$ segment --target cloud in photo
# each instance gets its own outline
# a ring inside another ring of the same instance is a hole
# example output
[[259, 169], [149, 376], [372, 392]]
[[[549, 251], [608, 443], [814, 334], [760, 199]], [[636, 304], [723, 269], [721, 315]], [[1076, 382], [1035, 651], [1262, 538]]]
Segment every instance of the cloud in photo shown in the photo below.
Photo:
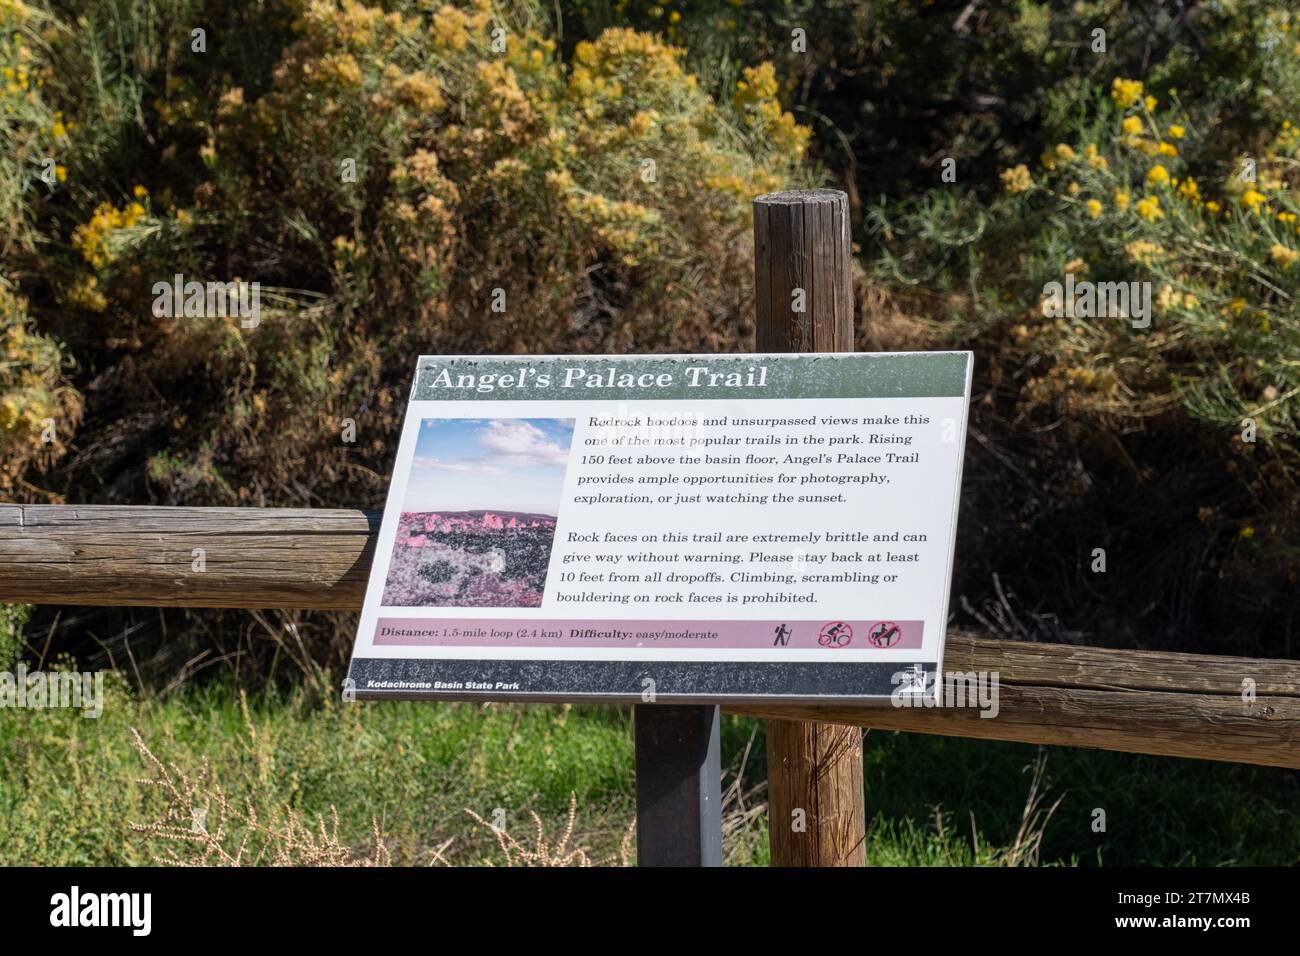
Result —
[[561, 446], [530, 421], [522, 420], [491, 420], [480, 434], [479, 443], [490, 452], [496, 454], [500, 463], [507, 465], [526, 466], [564, 465], [568, 456], [568, 445]]
[[487, 510], [510, 511], [557, 515], [574, 424], [572, 419], [424, 419], [420, 426], [403, 511], [464, 511]]
[[504, 469], [498, 466], [480, 461], [469, 462], [452, 460], [446, 461], [431, 457], [418, 457], [413, 459], [412, 469], [429, 470], [441, 470], [455, 473], [481, 475], [500, 475], [504, 473]]

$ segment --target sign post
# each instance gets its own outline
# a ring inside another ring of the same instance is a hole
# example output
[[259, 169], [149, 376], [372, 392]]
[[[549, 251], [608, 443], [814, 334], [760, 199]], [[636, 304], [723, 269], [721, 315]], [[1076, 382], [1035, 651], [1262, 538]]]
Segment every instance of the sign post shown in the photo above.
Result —
[[634, 707], [637, 808], [637, 860], [643, 866], [722, 866], [719, 712], [718, 706], [668, 705], [645, 704]]
[[[850, 219], [846, 193], [823, 189], [775, 193], [759, 197], [754, 204], [757, 351], [763, 352], [848, 352], [854, 349]], [[766, 725], [770, 859], [775, 866], [865, 866], [865, 812], [862, 729], [801, 721], [769, 720]]]

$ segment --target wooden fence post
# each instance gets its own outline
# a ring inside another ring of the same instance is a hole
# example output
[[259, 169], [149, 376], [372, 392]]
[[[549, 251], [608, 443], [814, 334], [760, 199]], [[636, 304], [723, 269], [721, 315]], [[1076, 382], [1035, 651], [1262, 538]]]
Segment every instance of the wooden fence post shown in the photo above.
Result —
[[[817, 189], [775, 193], [757, 197], [754, 206], [757, 352], [853, 351], [854, 346], [850, 224], [847, 194], [838, 190]], [[865, 812], [862, 728], [789, 720], [767, 720], [766, 729], [771, 864], [775, 866], [865, 866]]]

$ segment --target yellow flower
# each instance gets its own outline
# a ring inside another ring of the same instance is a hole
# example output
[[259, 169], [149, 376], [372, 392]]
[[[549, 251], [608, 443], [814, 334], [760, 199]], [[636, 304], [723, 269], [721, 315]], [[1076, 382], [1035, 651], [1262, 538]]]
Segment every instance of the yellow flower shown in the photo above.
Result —
[[1139, 216], [1150, 222], [1154, 222], [1164, 217], [1164, 214], [1160, 207], [1158, 197], [1154, 196], [1150, 196], [1144, 198], [1137, 203], [1136, 210]]
[[1166, 185], [1169, 181], [1169, 173], [1163, 165], [1157, 164], [1150, 169], [1146, 177], [1148, 184], [1159, 186]]
[[1262, 204], [1266, 201], [1266, 197], [1252, 188], [1246, 190], [1240, 198], [1240, 202], [1254, 212]]
[[1093, 143], [1088, 143], [1085, 149], [1085, 153], [1089, 167], [1094, 169], [1103, 171], [1108, 168], [1108, 163], [1105, 157], [1099, 154], [1097, 146]]
[[1178, 190], [1181, 195], [1190, 200], [1194, 201], [1200, 199], [1199, 187], [1195, 179], [1189, 176], [1179, 185]]
[[1180, 304], [1181, 298], [1168, 283], [1161, 286], [1156, 298], [1156, 304], [1159, 310], [1163, 313]]
[[1154, 96], [1148, 95], [1145, 99], [1145, 107], [1148, 112], [1154, 112], [1157, 107], [1157, 101]]
[[1298, 260], [1300, 260], [1300, 253], [1280, 244], [1275, 243], [1271, 248], [1270, 253], [1272, 259], [1275, 264], [1283, 268], [1288, 268]]
[[1023, 163], [1002, 172], [1000, 177], [1007, 192], [1013, 194], [1022, 192], [1032, 188], [1032, 178], [1027, 168]]
[[55, 170], [57, 181], [61, 183], [66, 181], [67, 177], [67, 170], [66, 166], [60, 165], [56, 165]]
[[97, 288], [97, 278], [92, 275], [81, 275], [73, 282], [68, 295], [71, 302], [93, 312], [103, 312], [107, 307], [107, 299]]
[[1205, 207], [1211, 214], [1218, 213], [1221, 207], [1219, 203], [1215, 201], [1207, 201]]
[[1297, 222], [1297, 216], [1295, 213], [1287, 212], [1279, 212], [1277, 215], [1277, 219], [1282, 222], [1289, 224]]
[[1161, 142], [1157, 148], [1159, 154], [1173, 157], [1178, 155], [1177, 148], [1170, 143], [1165, 142]]
[[1055, 150], [1056, 156], [1067, 162], [1072, 161], [1076, 158], [1076, 152], [1067, 144], [1061, 143], [1056, 145]]
[[0, 431], [14, 431], [20, 418], [20, 411], [17, 404], [12, 398], [7, 397], [2, 401], [0, 401]]
[[1163, 248], [1158, 244], [1145, 240], [1138, 239], [1126, 245], [1126, 252], [1129, 258], [1136, 262], [1146, 265], [1150, 264], [1164, 254]]
[[733, 97], [733, 104], [744, 113], [756, 130], [765, 134], [774, 140], [774, 144], [798, 155], [802, 154], [811, 136], [811, 129], [797, 124], [791, 114], [783, 111], [776, 97], [779, 87], [774, 66], [769, 60], [756, 67], [745, 67], [742, 72], [742, 79], [737, 81], [737, 92]]
[[1118, 78], [1113, 79], [1111, 94], [1114, 101], [1122, 108], [1128, 108], [1138, 101], [1143, 92], [1143, 85], [1141, 81]]
[[1072, 196], [1077, 196], [1080, 191], [1080, 185], [1076, 182], [1071, 182], [1068, 187], [1068, 193]]
[[1247, 540], [1253, 538], [1256, 530], [1251, 526], [1245, 526], [1240, 529], [1239, 534], [1240, 537]]
[[138, 199], [146, 198], [149, 194], [147, 188], [142, 185], [136, 185], [133, 190], [133, 195]]
[[1139, 134], [1142, 130], [1142, 121], [1136, 116], [1129, 116], [1124, 119], [1122, 125], [1122, 129], [1124, 133], [1134, 135]]
[[57, 121], [53, 124], [52, 131], [53, 135], [57, 138], [65, 137], [67, 132], [65, 124], [61, 121]]
[[1127, 209], [1130, 201], [1130, 197], [1127, 191], [1120, 190], [1116, 190], [1114, 197], [1114, 201], [1117, 207], [1121, 209]]
[[1098, 219], [1102, 214], [1103, 208], [1101, 202], [1095, 199], [1089, 199], [1086, 203], [1087, 214], [1093, 219]]
[[1181, 139], [1184, 137], [1185, 131], [1184, 127], [1177, 124], [1173, 124], [1168, 127], [1167, 134], [1174, 139]]

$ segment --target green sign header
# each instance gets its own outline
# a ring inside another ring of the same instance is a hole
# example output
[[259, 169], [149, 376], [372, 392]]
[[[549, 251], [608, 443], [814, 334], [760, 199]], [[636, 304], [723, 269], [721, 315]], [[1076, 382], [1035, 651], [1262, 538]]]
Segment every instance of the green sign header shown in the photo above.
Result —
[[420, 357], [412, 401], [462, 400], [622, 400], [866, 398], [964, 397], [972, 356], [971, 352], [919, 352], [915, 353], [856, 353], [728, 355]]

